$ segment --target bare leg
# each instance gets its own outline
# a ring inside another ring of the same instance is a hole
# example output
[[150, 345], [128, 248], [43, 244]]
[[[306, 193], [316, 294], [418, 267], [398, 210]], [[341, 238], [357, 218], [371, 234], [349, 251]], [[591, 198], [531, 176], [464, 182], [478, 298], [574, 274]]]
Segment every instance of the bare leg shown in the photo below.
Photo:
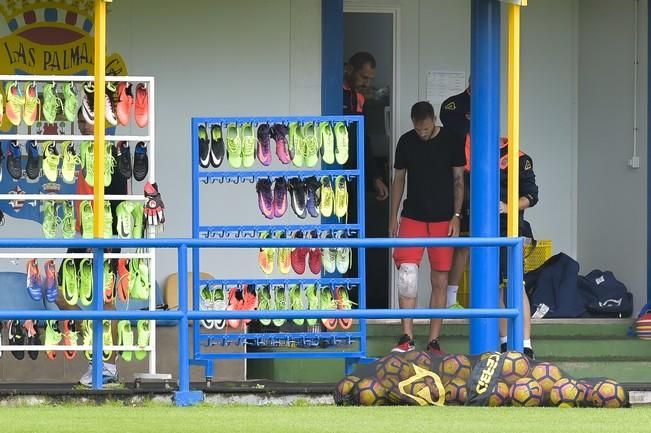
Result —
[[[523, 286], [523, 314], [524, 318], [523, 329], [523, 336], [524, 340], [529, 340], [531, 337], [531, 320], [530, 305], [528, 297]], [[499, 327], [500, 329], [499, 333], [502, 338], [507, 336], [507, 319], [500, 319]], [[500, 304], [503, 309], [504, 307], [504, 289], [500, 287]]]
[[[417, 298], [413, 298], [399, 297], [399, 303], [400, 309], [415, 309], [417, 305]], [[404, 334], [406, 334], [413, 339], [413, 319], [409, 318], [404, 318], [406, 319], [401, 319], [402, 326]]]
[[468, 260], [469, 252], [469, 248], [455, 248], [453, 258], [452, 266], [449, 273], [448, 281], [448, 285], [457, 286], [459, 285]]
[[[430, 301], [430, 308], [445, 308], [448, 282], [448, 272], [443, 272], [431, 270], [431, 277], [430, 275], [432, 289]], [[431, 319], [430, 324], [429, 338], [428, 342], [439, 338], [442, 324], [442, 319]]]

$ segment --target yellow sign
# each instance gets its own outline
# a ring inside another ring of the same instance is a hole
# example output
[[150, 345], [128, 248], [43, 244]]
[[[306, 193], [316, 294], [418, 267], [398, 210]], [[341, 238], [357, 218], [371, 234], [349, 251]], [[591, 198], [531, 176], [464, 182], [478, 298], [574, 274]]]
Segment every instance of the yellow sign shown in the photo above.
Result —
[[[414, 364], [412, 364], [414, 368], [415, 374], [404, 381], [399, 382], [398, 387], [401, 393], [417, 402], [421, 406], [426, 406], [430, 405], [443, 406], [445, 402], [445, 390], [439, 376], [434, 372], [421, 368]], [[430, 389], [427, 385], [423, 387], [413, 395], [407, 392], [407, 387], [412, 384], [427, 377], [433, 378], [438, 391], [438, 397], [436, 401], [433, 400]]]

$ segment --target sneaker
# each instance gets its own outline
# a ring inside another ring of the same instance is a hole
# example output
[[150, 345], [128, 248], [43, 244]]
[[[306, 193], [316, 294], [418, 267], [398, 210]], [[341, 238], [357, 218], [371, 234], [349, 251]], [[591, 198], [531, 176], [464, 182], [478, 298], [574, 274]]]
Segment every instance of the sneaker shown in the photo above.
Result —
[[123, 302], [128, 302], [129, 296], [129, 286], [130, 274], [127, 268], [128, 259], [124, 258], [119, 258], [117, 265], [118, 278], [117, 285], [117, 295], [119, 299]]
[[105, 150], [104, 157], [105, 155], [104, 168], [104, 182], [105, 186], [110, 186], [112, 182], [113, 172], [114, 174], [115, 168], [116, 160], [114, 156], [114, 145], [110, 142], [106, 142]]
[[[336, 265], [337, 247], [331, 248], [322, 248], [322, 261], [323, 269], [325, 273], [334, 273], [336, 270]], [[330, 233], [325, 236], [327, 238], [331, 238]]]
[[[295, 273], [299, 275], [303, 275], [305, 271], [306, 267], [306, 259], [309, 249], [306, 247], [297, 247], [292, 250], [290, 254], [291, 266]], [[300, 231], [296, 231], [292, 237], [297, 239], [303, 238], [303, 233]]]
[[27, 82], [24, 87], [24, 95], [23, 118], [23, 122], [28, 126], [32, 126], [35, 122], [38, 116], [40, 119], [40, 113], [39, 109], [40, 101], [37, 94], [36, 88], [36, 84], [33, 82]]
[[[83, 346], [88, 346], [92, 347], [93, 343], [93, 333], [92, 322], [88, 320], [84, 320], [82, 323], [82, 336]], [[88, 360], [92, 360], [92, 349], [90, 350], [86, 350], [84, 354]], [[90, 373], [88, 373], [89, 379], [90, 381]], [[90, 367], [89, 370], [90, 372]], [[82, 378], [83, 380], [83, 375]]]
[[110, 201], [104, 201], [104, 217], [103, 232], [103, 236], [105, 239], [109, 239], [113, 237], [113, 217], [112, 212], [111, 205]]
[[108, 361], [111, 359], [112, 351], [105, 348], [108, 346], [113, 346], [113, 336], [111, 324], [110, 320], [102, 320], [103, 330], [103, 360]]
[[273, 219], [274, 215], [274, 197], [272, 193], [271, 179], [264, 178], [260, 178], [256, 184], [256, 189], [258, 196], [258, 202], [259, 208], [262, 214], [268, 219]]
[[105, 118], [108, 124], [112, 126], [117, 126], [118, 122], [114, 106], [115, 106], [114, 102], [116, 99], [117, 90], [114, 82], [106, 82], [105, 101]]
[[139, 204], [140, 203], [135, 203], [132, 208], [133, 225], [132, 234], [133, 239], [139, 239], [143, 238], [144, 231], [144, 206]]
[[345, 176], [340, 175], [336, 177], [335, 182], [334, 212], [337, 217], [342, 218], [346, 216], [348, 208], [348, 195], [347, 184]]
[[[75, 320], [65, 320], [63, 323], [63, 330], [62, 334], [63, 338], [63, 344], [67, 346], [76, 346], [78, 343], [78, 334], [76, 330]], [[74, 359], [76, 355], [76, 351], [64, 351], [64, 357], [68, 360]]]
[[139, 182], [145, 179], [148, 173], [148, 164], [147, 145], [143, 142], [137, 142], [134, 152], [133, 167], [133, 175], [135, 180]]
[[320, 212], [319, 208], [321, 199], [320, 196], [320, 182], [315, 176], [307, 177], [304, 182], [307, 193], [306, 208], [309, 215], [314, 218], [318, 218], [320, 216]]
[[[225, 293], [224, 289], [222, 285], [216, 285], [211, 288], [212, 296], [212, 310], [217, 311], [224, 311], [227, 309], [227, 305]], [[224, 329], [226, 325], [226, 322], [223, 318], [218, 320], [213, 320], [213, 327], [218, 330]]]
[[141, 287], [140, 286], [140, 274], [139, 265], [140, 259], [136, 258], [133, 258], [128, 261], [128, 273], [129, 275], [127, 284], [129, 285], [127, 289], [130, 298], [136, 298], [140, 296]]
[[[2, 164], [5, 158], [4, 155], [2, 148], [2, 143], [0, 140], [0, 182], [2, 181], [3, 175], [3, 168]], [[0, 92], [0, 113], [2, 110], [2, 105], [1, 101], [2, 97]], [[1, 118], [0, 120], [0, 125], [1, 123]]]
[[43, 171], [47, 179], [51, 182], [56, 182], [58, 175], [58, 168], [61, 157], [53, 141], [48, 141], [43, 143]]
[[37, 259], [32, 259], [27, 261], [26, 269], [27, 277], [27, 288], [29, 296], [35, 301], [41, 301], [43, 295], [42, 286], [42, 281], [38, 265]]
[[531, 359], [531, 360], [535, 360], [535, 356], [532, 348], [528, 348], [526, 346], [523, 350], [524, 355]]
[[390, 352], [403, 353], [413, 351], [415, 347], [413, 339], [407, 334], [403, 334], [399, 339], [397, 344]]
[[94, 235], [93, 233], [94, 217], [94, 213], [92, 205], [90, 201], [86, 200], [80, 203], [79, 214], [80, 212], [81, 221], [82, 237], [86, 239], [92, 239]]
[[63, 84], [63, 94], [64, 98], [63, 107], [63, 111], [66, 118], [70, 123], [76, 120], [78, 111], [78, 98], [77, 91], [73, 83], [71, 82]]
[[64, 107], [64, 106], [60, 98], [57, 97], [56, 92], [56, 83], [46, 83], [43, 87], [42, 93], [43, 97], [43, 101], [42, 108], [43, 116], [47, 123], [53, 123], [55, 122], [59, 106]]
[[[308, 265], [311, 272], [316, 275], [320, 275], [322, 267], [322, 252], [320, 248], [309, 248], [308, 253]], [[307, 238], [314, 238], [318, 237], [317, 231], [313, 231], [308, 234]]]
[[[19, 320], [10, 320], [8, 327], [8, 344], [14, 346], [23, 346], [25, 343], [25, 335], [23, 329]], [[11, 352], [14, 357], [19, 360], [24, 360], [25, 351], [16, 351], [12, 350]]]
[[61, 151], [63, 155], [63, 160], [62, 164], [61, 173], [63, 180], [67, 183], [74, 183], [76, 171], [77, 171], [77, 165], [80, 164], [80, 159], [77, 155], [74, 148], [74, 144], [70, 141], [64, 141], [61, 146]]
[[[244, 285], [242, 289], [243, 302], [242, 306], [242, 310], [248, 311], [252, 311], [258, 308], [258, 302], [257, 295], [255, 290], [250, 290], [248, 285]], [[250, 323], [251, 319], [243, 319], [242, 322], [244, 326]]]
[[143, 300], [148, 300], [150, 295], [150, 269], [148, 260], [142, 259], [136, 261], [137, 266], [136, 279], [132, 273], [130, 280], [135, 279], [134, 284], [129, 289], [131, 298]]
[[[320, 309], [325, 310], [338, 310], [337, 303], [333, 297], [332, 292], [329, 286], [322, 286], [320, 294]], [[337, 326], [338, 320], [333, 318], [321, 318], [322, 322], [326, 329], [330, 330], [334, 330]]]
[[134, 206], [138, 206], [139, 205], [133, 202], [124, 201], [120, 202], [116, 208], [116, 212], [117, 224], [116, 223], [117, 234], [120, 239], [128, 239], [132, 237], [133, 233], [133, 222], [132, 211]]
[[302, 219], [306, 218], [307, 214], [306, 203], [306, 189], [304, 184], [301, 179], [296, 177], [289, 180], [289, 188], [291, 199], [291, 206], [294, 212], [298, 217]]
[[[258, 255], [258, 262], [261, 269], [265, 274], [269, 275], [273, 273], [274, 264], [275, 258], [275, 248], [260, 248]], [[260, 239], [265, 239], [269, 238], [270, 234], [269, 232], [262, 232], [260, 235]]]
[[258, 126], [257, 133], [257, 157], [261, 164], [265, 166], [269, 166], [271, 164], [272, 158], [270, 139], [271, 134], [269, 124], [262, 124]]
[[94, 125], [94, 83], [90, 82], [86, 82], [82, 87], [82, 114], [85, 121], [90, 125]]
[[[317, 289], [315, 284], [310, 284], [305, 286], [305, 294], [307, 302], [307, 306], [308, 310], [319, 310], [319, 297]], [[306, 319], [306, 321], [308, 326], [316, 326], [318, 319], [314, 318]]]
[[115, 300], [116, 291], [115, 280], [115, 275], [113, 271], [113, 267], [111, 265], [111, 260], [104, 260], [103, 285], [104, 303], [113, 303]]
[[[285, 287], [281, 285], [276, 285], [273, 290], [273, 294], [274, 302], [276, 309], [280, 311], [287, 310], [287, 303]], [[277, 318], [272, 320], [273, 326], [280, 327], [286, 323], [286, 319]]]
[[68, 258], [63, 260], [61, 267], [62, 267], [62, 275], [61, 288], [65, 302], [69, 305], [77, 305], [79, 298], [79, 279], [75, 262], [73, 259]]
[[277, 218], [282, 217], [286, 213], [287, 207], [287, 188], [288, 188], [286, 179], [283, 177], [277, 177], [274, 182], [273, 197], [273, 216]]
[[7, 165], [7, 170], [12, 178], [16, 180], [21, 179], [22, 175], [22, 159], [21, 148], [17, 141], [10, 141], [8, 147], [7, 158], [6, 167]]
[[318, 157], [320, 147], [319, 142], [319, 138], [317, 135], [317, 128], [314, 122], [308, 122], [303, 125], [303, 139], [304, 145], [305, 165], [311, 168], [316, 166], [319, 160]]
[[58, 222], [58, 217], [55, 204], [53, 201], [42, 201], [43, 217], [42, 230], [46, 239], [52, 239], [56, 237], [56, 233]]
[[23, 107], [25, 104], [25, 97], [20, 95], [18, 86], [16, 82], [7, 82], [5, 87], [6, 103], [6, 110], [5, 108], [6, 116], [12, 125], [17, 126], [21, 123], [23, 111]]
[[334, 194], [330, 177], [324, 175], [321, 179], [320, 197], [321, 197], [320, 209], [321, 215], [325, 217], [329, 217], [332, 215], [334, 207]]
[[288, 148], [293, 164], [297, 167], [302, 167], [304, 164], [304, 146], [302, 142], [302, 137], [298, 122], [289, 122], [288, 141]]
[[199, 154], [199, 161], [200, 167], [205, 168], [210, 168], [210, 156], [211, 148], [210, 142], [207, 135], [207, 131], [205, 125], [199, 125], [198, 128]]
[[45, 280], [45, 295], [47, 302], [54, 303], [57, 298], [59, 285], [58, 282], [58, 273], [55, 264], [54, 260], [51, 259], [44, 262]]
[[209, 154], [210, 158], [210, 163], [214, 169], [220, 167], [223, 162], [225, 154], [225, 146], [223, 138], [221, 125], [216, 124], [211, 126], [211, 133], [210, 150]]
[[240, 132], [235, 123], [230, 123], [227, 127], [226, 132], [226, 136], [227, 158], [232, 168], [240, 168], [242, 165], [242, 143], [240, 135]]
[[75, 237], [76, 230], [75, 223], [76, 225], [74, 210], [74, 206], [72, 201], [62, 201], [63, 217], [61, 221], [61, 225], [62, 235], [64, 239], [71, 239]]
[[349, 155], [349, 140], [348, 131], [346, 126], [344, 122], [337, 122], [334, 129], [334, 133], [336, 140], [335, 157], [337, 164], [344, 165], [348, 161]]
[[[200, 288], [199, 311], [212, 311], [212, 294], [210, 289], [207, 284]], [[208, 329], [213, 328], [213, 321], [211, 320], [201, 319], [200, 324], [203, 328]]]
[[[290, 307], [291, 310], [306, 310], [303, 298], [301, 293], [301, 289], [299, 284], [291, 284], [288, 291]], [[305, 319], [299, 318], [291, 319], [296, 325], [301, 326], [305, 323]]]
[[129, 123], [132, 108], [134, 100], [132, 92], [132, 83], [126, 82], [119, 82], [117, 85], [117, 92], [116, 115], [117, 120], [120, 125], [127, 126]]
[[94, 155], [93, 142], [89, 141], [82, 141], [80, 145], [80, 163], [83, 170], [84, 179], [87, 184], [92, 187], [94, 182]]
[[4, 106], [3, 95], [1, 91], [0, 92], [0, 124], [2, 124], [3, 117], [4, 113]]
[[244, 123], [241, 130], [242, 144], [242, 165], [244, 168], [248, 168], [252, 167], [255, 159], [255, 153], [256, 141], [251, 123]]
[[[134, 336], [130, 321], [126, 320], [122, 320], [117, 323], [118, 342], [118, 346], [128, 347], [134, 345]], [[130, 362], [133, 357], [133, 351], [129, 351], [121, 350], [120, 355], [124, 361]]]
[[89, 259], [82, 259], [79, 265], [79, 299], [82, 305], [87, 306], [92, 305], [93, 295], [93, 276], [92, 261]]
[[[41, 341], [38, 326], [38, 321], [34, 320], [26, 320], [23, 325], [26, 335], [26, 344], [29, 346], [41, 346]], [[38, 358], [39, 352], [38, 350], [28, 350], [27, 352], [30, 359], [35, 360]]]
[[[102, 381], [103, 384], [108, 384], [117, 382], [118, 380], [117, 368], [114, 364], [104, 363], [103, 362]], [[88, 369], [80, 379], [78, 383], [84, 386], [91, 387], [92, 385], [92, 365], [89, 365]]]
[[[291, 248], [280, 247], [282, 248], [278, 248], [278, 257], [277, 255], [278, 263], [278, 269], [281, 274], [288, 274], [291, 268]], [[278, 231], [274, 237], [277, 239], [283, 239], [286, 237], [284, 231]]]
[[149, 107], [148, 102], [148, 94], [147, 89], [145, 84], [139, 83], [136, 87], [136, 92], [134, 106], [134, 112], [135, 122], [138, 127], [143, 128], [147, 126], [148, 122]]
[[[350, 268], [351, 262], [351, 249], [347, 247], [337, 247], [335, 259], [336, 271], [341, 274], [345, 274]], [[340, 232], [337, 236], [337, 238], [344, 238], [346, 237], [345, 233]]]
[[288, 147], [288, 130], [286, 126], [282, 124], [275, 124], [271, 131], [272, 137], [276, 144], [276, 154], [283, 165], [291, 162], [291, 158]]
[[32, 180], [36, 180], [40, 177], [41, 165], [41, 155], [39, 154], [38, 147], [35, 141], [30, 140], [25, 143], [26, 150], [27, 156], [28, 154], [25, 172], [27, 177]]
[[464, 308], [461, 304], [455, 303], [457, 304], [454, 304], [448, 307], [450, 309], [464, 309]]
[[324, 163], [331, 164], [335, 163], [334, 142], [334, 136], [332, 128], [329, 122], [321, 122], [319, 125], [319, 132], [321, 139], [322, 146], [321, 149], [322, 159]]
[[[46, 325], [44, 345], [49, 346], [58, 345], [62, 338], [62, 334], [58, 331], [58, 322], [55, 320], [47, 320]], [[48, 351], [46, 353], [48, 358], [51, 360], [57, 359], [56, 358], [57, 351]]]
[[121, 141], [116, 144], [117, 150], [117, 163], [118, 171], [121, 175], [127, 179], [131, 178], [133, 170], [132, 169], [131, 156], [129, 143], [125, 141]]
[[[272, 306], [272, 302], [271, 293], [268, 285], [261, 285], [256, 288], [257, 292], [258, 306], [258, 311], [266, 311], [275, 310], [275, 306]], [[260, 324], [264, 326], [269, 326], [271, 323], [271, 319], [259, 319]]]
[[437, 339], [433, 339], [428, 343], [427, 347], [427, 351], [432, 355], [436, 356], [440, 356], [444, 355], [444, 353], [441, 349], [440, 347], [439, 340]]
[[[335, 297], [337, 304], [338, 309], [343, 310], [350, 310], [355, 303], [350, 300], [349, 295], [348, 289], [344, 286], [338, 286], [335, 291]], [[338, 323], [343, 329], [347, 330], [351, 328], [353, 321], [352, 319], [347, 318], [345, 319], [338, 319]]]
[[[238, 311], [242, 309], [244, 302], [240, 288], [235, 287], [231, 287], [228, 292], [228, 296], [229, 300], [228, 303], [227, 310], [232, 311]], [[241, 319], [229, 319], [227, 322], [229, 327], [233, 329], [239, 329], [241, 324]]]

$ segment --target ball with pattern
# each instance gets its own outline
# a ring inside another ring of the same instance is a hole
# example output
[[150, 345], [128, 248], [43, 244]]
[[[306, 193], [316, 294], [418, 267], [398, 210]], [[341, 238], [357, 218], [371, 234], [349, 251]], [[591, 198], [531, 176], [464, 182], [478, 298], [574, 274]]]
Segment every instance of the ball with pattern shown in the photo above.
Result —
[[559, 368], [554, 364], [547, 362], [541, 362], [532, 368], [530, 376], [540, 384], [543, 390], [543, 401], [546, 402], [549, 400], [549, 395], [555, 383], [562, 378], [562, 374]]
[[539, 406], [542, 401], [542, 397], [543, 393], [542, 388], [538, 382], [530, 378], [519, 378], [511, 387], [511, 391], [510, 396], [512, 405], [522, 407], [532, 407]]
[[592, 404], [594, 407], [613, 408], [620, 408], [628, 405], [628, 398], [627, 393], [623, 386], [616, 381], [608, 379], [608, 380], [601, 381], [595, 384], [592, 394]]
[[463, 355], [448, 355], [443, 358], [440, 369], [442, 374], [447, 381], [457, 377], [467, 381], [470, 375], [471, 367], [470, 359]]
[[592, 406], [592, 393], [594, 388], [592, 384], [587, 381], [583, 380], [577, 380], [577, 386], [582, 393], [583, 399], [581, 403], [581, 406], [589, 407]]
[[[430, 376], [424, 376], [408, 384], [404, 388], [404, 394], [402, 397], [402, 402], [411, 405], [420, 405], [419, 401], [427, 401], [426, 396], [430, 398], [432, 403], [437, 402], [440, 396], [438, 387], [437, 387], [435, 379]], [[419, 398], [418, 402], [413, 396]]]
[[491, 392], [488, 401], [488, 405], [492, 407], [507, 406], [510, 402], [510, 387], [506, 382], [502, 381], [498, 381]]
[[511, 385], [521, 378], [528, 377], [530, 370], [530, 361], [524, 354], [517, 352], [511, 351], [504, 354], [504, 359], [502, 369], [501, 379], [510, 385]]
[[577, 407], [581, 405], [584, 399], [583, 391], [579, 387], [577, 381], [569, 378], [562, 378], [555, 382], [550, 391], [550, 403], [555, 406], [564, 408], [573, 407]]
[[376, 378], [364, 378], [355, 384], [353, 392], [356, 394], [358, 403], [363, 406], [378, 406], [387, 404], [387, 399], [386, 397], [387, 391]]
[[350, 405], [354, 403], [355, 399], [353, 395], [353, 391], [356, 383], [359, 382], [360, 378], [350, 375], [342, 379], [337, 385], [335, 389], [334, 398], [336, 405]]
[[405, 380], [414, 375], [415, 371], [412, 363], [405, 360], [401, 354], [391, 354], [379, 360], [376, 365], [376, 376], [381, 380], [388, 376], [399, 378], [399, 381]]
[[463, 405], [467, 400], [467, 384], [465, 380], [460, 377], [456, 377], [451, 380], [445, 384], [445, 390], [446, 394], [445, 398], [446, 404], [454, 404]]

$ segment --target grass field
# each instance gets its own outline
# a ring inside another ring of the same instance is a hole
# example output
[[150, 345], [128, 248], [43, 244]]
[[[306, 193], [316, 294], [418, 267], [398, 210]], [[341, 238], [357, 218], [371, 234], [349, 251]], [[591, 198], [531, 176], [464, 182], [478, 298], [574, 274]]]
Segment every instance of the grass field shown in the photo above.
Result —
[[129, 432], [182, 433], [222, 431], [228, 433], [263, 432], [267, 433], [286, 432], [334, 433], [339, 432], [399, 433], [412, 432], [478, 432], [482, 433], [539, 432], [565, 433], [578, 432], [651, 432], [651, 407], [613, 410], [599, 409], [516, 408], [412, 407], [376, 407], [292, 406], [288, 407], [268, 406], [203, 406], [188, 408], [154, 405], [142, 407], [127, 407], [114, 405], [94, 406], [63, 406], [0, 407], [0, 425], [3, 432], [44, 432], [51, 433], [68, 432], [101, 433]]

